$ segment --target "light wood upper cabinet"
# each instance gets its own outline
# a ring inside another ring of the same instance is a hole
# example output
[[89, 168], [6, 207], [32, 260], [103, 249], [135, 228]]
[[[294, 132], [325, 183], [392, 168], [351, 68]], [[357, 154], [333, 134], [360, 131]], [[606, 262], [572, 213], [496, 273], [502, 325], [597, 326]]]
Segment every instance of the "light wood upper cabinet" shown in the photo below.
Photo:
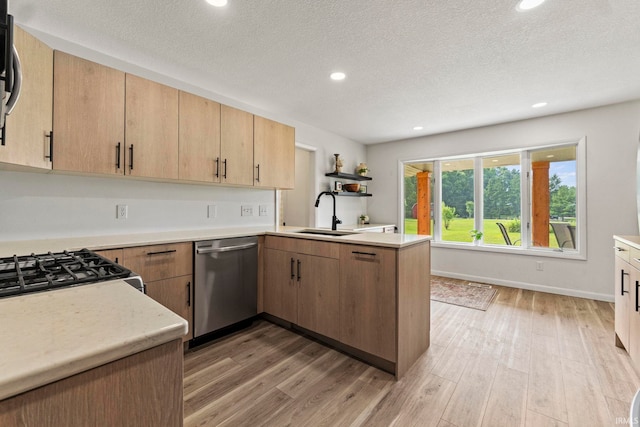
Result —
[[17, 104], [11, 115], [6, 117], [6, 138], [5, 145], [0, 145], [0, 161], [13, 164], [45, 169], [51, 169], [48, 135], [52, 129], [53, 65], [53, 50], [37, 39], [15, 25], [14, 30], [14, 41], [21, 63], [23, 77], [21, 94]]
[[346, 344], [392, 362], [396, 362], [396, 270], [396, 249], [350, 245], [340, 245], [340, 341]]
[[124, 163], [125, 135], [124, 129], [125, 109], [125, 73], [60, 51], [55, 51], [54, 85], [54, 169], [58, 170], [105, 174], [124, 174]]
[[285, 189], [294, 189], [295, 177], [295, 128], [258, 116], [254, 116], [254, 160], [255, 164], [254, 177], [254, 186]]
[[174, 179], [178, 179], [178, 90], [134, 75], [126, 74], [125, 112], [126, 116], [125, 128], [126, 148], [125, 156], [126, 160], [126, 174], [131, 176]]
[[253, 115], [247, 112], [223, 105], [221, 107], [221, 182], [224, 183], [251, 186], [253, 182], [254, 134], [254, 130]]
[[220, 169], [221, 165], [220, 154], [220, 111], [221, 107], [219, 103], [188, 93], [180, 91], [179, 96], [179, 180], [210, 182], [220, 182]]

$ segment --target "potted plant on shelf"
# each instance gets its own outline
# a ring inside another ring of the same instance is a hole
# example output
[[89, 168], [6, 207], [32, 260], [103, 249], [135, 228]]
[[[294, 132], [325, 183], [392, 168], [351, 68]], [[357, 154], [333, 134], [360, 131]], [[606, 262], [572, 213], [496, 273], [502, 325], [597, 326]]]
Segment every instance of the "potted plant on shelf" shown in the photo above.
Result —
[[368, 168], [366, 164], [367, 163], [361, 163], [359, 164], [356, 169], [357, 174], [362, 176], [366, 176], [368, 172]]
[[477, 245], [480, 241], [482, 238], [483, 234], [484, 233], [476, 229], [472, 229], [469, 233], [472, 238], [473, 243]]

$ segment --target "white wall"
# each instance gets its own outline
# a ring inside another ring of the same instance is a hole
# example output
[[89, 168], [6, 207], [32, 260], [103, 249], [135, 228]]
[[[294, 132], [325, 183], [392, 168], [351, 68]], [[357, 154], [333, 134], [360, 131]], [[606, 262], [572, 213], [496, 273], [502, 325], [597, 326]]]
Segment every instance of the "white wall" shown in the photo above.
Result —
[[[275, 224], [275, 191], [246, 188], [148, 182], [127, 179], [71, 176], [53, 174], [10, 172], [0, 172], [0, 240], [5, 241], [50, 237], [86, 235], [119, 234], [123, 232], [137, 232], [249, 225]], [[114, 58], [97, 51], [100, 47], [84, 46], [49, 35], [27, 25], [23, 27], [52, 47], [120, 70], [134, 74], [296, 127], [296, 142], [316, 148], [316, 162], [314, 174], [317, 193], [329, 185], [324, 173], [333, 169], [332, 159], [335, 152], [344, 154], [345, 166], [352, 169], [361, 161], [366, 161], [364, 145], [297, 121], [286, 115], [273, 113], [201, 88], [196, 85], [207, 83], [191, 79], [191, 75], [176, 64], [155, 64], [147, 58], [123, 49], [121, 58]], [[341, 198], [338, 203], [338, 217], [353, 219], [345, 222], [356, 223], [357, 216], [367, 208], [357, 200]], [[317, 226], [330, 226], [331, 210], [329, 201], [324, 199], [317, 211]], [[125, 221], [115, 222], [115, 206], [118, 202], [129, 205], [129, 218]], [[254, 205], [254, 217], [240, 217], [240, 207], [244, 204]], [[215, 220], [206, 218], [207, 204], [217, 204], [218, 216]], [[267, 204], [269, 216], [258, 217], [258, 204]], [[153, 64], [158, 67], [152, 70], [144, 68], [140, 64]], [[21, 17], [16, 17], [17, 22], [22, 24]]]
[[[587, 179], [587, 261], [581, 261], [435, 247], [432, 252], [432, 273], [505, 285], [605, 300], [613, 300], [613, 278], [614, 264], [612, 235], [638, 235], [638, 223], [636, 213], [636, 153], [640, 129], [640, 100], [598, 108], [492, 126], [369, 146], [367, 152], [369, 166], [376, 176], [369, 186], [375, 194], [369, 204], [369, 214], [373, 222], [398, 222], [399, 191], [398, 161], [411, 160], [533, 146], [556, 141], [575, 140], [586, 135]], [[544, 261], [544, 271], [536, 271], [537, 260]]]

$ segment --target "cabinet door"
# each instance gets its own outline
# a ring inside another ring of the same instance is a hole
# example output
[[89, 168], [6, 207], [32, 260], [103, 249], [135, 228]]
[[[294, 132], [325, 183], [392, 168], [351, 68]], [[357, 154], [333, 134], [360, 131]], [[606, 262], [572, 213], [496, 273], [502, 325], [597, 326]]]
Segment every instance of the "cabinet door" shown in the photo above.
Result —
[[297, 300], [298, 306], [297, 320], [298, 325], [331, 338], [338, 340], [340, 328], [340, 309], [338, 304], [339, 298], [339, 260], [335, 259], [306, 255], [298, 255], [299, 264], [296, 262], [296, 280], [298, 288], [298, 296]]
[[54, 161], [54, 169], [58, 170], [105, 174], [124, 174], [125, 73], [96, 63], [61, 52], [55, 51], [54, 87]]
[[255, 158], [254, 185], [262, 187], [289, 189], [293, 189], [295, 181], [295, 128], [258, 116], [254, 116], [254, 154]]
[[619, 342], [625, 349], [629, 350], [629, 331], [630, 299], [631, 281], [630, 279], [631, 265], [620, 258], [616, 256], [615, 261], [615, 331]]
[[180, 91], [179, 96], [179, 179], [184, 180], [208, 182], [220, 182], [220, 104], [198, 96]]
[[45, 169], [51, 169], [51, 161], [44, 156], [49, 156], [49, 140], [47, 136], [52, 128], [53, 65], [53, 50], [15, 25], [14, 30], [14, 43], [20, 57], [23, 75], [22, 90], [20, 97], [11, 115], [6, 117], [6, 138], [5, 145], [0, 145], [0, 161], [15, 164]]
[[629, 292], [630, 296], [629, 303], [629, 341], [628, 352], [637, 370], [640, 368], [640, 294], [640, 271], [633, 267], [630, 270], [630, 278], [629, 282], [630, 286]]
[[253, 115], [244, 111], [223, 105], [221, 107], [221, 182], [231, 184], [247, 185], [249, 186], [253, 185], [253, 161], [254, 155], [253, 132]]
[[293, 323], [297, 323], [297, 283], [294, 279], [295, 277], [296, 259], [295, 254], [288, 252], [267, 248], [264, 250], [264, 280], [263, 297], [264, 311], [267, 313]]
[[183, 342], [193, 338], [192, 325], [192, 321], [193, 317], [192, 312], [192, 275], [184, 276], [145, 283], [146, 289], [146, 294], [153, 299], [189, 322], [189, 331], [183, 338]]
[[396, 251], [391, 249], [353, 245], [342, 245], [340, 259], [340, 341], [346, 344], [393, 362], [396, 360]]
[[126, 148], [125, 156], [126, 160], [126, 174], [133, 176], [144, 177], [178, 179], [178, 90], [173, 88], [132, 75], [126, 74], [125, 110], [126, 118], [125, 128]]

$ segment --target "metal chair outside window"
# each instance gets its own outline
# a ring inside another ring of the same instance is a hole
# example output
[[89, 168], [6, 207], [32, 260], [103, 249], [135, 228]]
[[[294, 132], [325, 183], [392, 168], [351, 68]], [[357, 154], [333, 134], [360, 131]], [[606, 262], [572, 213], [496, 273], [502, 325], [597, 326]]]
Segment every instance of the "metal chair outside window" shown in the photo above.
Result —
[[510, 246], [517, 245], [519, 241], [520, 243], [520, 239], [515, 240], [517, 241], [512, 242], [504, 224], [498, 222], [497, 224], [502, 234], [506, 244]]

